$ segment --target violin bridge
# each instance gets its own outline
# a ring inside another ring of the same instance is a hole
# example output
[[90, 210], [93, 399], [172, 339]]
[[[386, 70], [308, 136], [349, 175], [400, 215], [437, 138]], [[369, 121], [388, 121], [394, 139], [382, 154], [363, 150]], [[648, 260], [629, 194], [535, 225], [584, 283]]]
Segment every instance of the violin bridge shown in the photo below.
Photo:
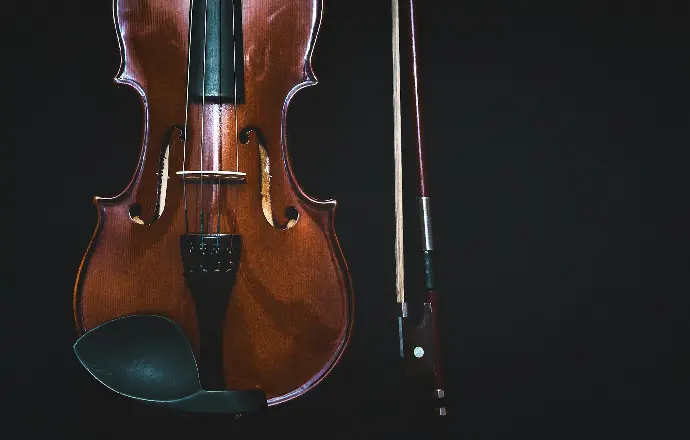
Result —
[[210, 184], [219, 182], [223, 183], [245, 183], [246, 179], [246, 172], [228, 171], [200, 171], [194, 170], [192, 171], [180, 171], [176, 172], [184, 181], [197, 183], [201, 183], [206, 179]]

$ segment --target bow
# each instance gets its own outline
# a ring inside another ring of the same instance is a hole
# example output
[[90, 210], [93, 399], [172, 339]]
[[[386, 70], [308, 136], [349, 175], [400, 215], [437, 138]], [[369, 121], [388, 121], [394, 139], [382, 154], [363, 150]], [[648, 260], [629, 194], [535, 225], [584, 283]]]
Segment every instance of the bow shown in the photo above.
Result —
[[[405, 371], [410, 386], [414, 415], [424, 420], [430, 419], [440, 422], [446, 419], [445, 393], [441, 359], [441, 344], [439, 334], [439, 306], [434, 274], [434, 244], [432, 236], [431, 208], [426, 169], [420, 104], [417, 35], [417, 19], [415, 13], [415, 0], [407, 0], [406, 21], [406, 32], [408, 36], [412, 103], [411, 110], [414, 127], [414, 137], [417, 154], [418, 199], [421, 231], [421, 247], [425, 285], [421, 297], [421, 308], [419, 316], [414, 316], [412, 304], [408, 302], [405, 290], [405, 270], [404, 257], [402, 137], [400, 23], [400, 0], [392, 0], [393, 32], [393, 82], [394, 114], [395, 208], [396, 237], [395, 244], [396, 290], [400, 313], [398, 320], [400, 340], [400, 355], [404, 359]], [[446, 426], [437, 422], [436, 426]]]

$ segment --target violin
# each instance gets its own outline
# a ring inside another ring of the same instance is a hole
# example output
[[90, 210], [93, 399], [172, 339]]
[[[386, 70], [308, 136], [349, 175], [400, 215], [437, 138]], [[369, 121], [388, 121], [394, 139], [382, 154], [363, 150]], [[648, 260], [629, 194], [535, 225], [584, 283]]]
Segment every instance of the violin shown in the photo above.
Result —
[[305, 192], [291, 170], [286, 117], [291, 100], [299, 90], [317, 83], [310, 61], [322, 18], [322, 0], [114, 0], [114, 21], [122, 62], [114, 81], [138, 92], [143, 110], [141, 151], [129, 185], [115, 197], [95, 197], [98, 222], [78, 271], [73, 298], [74, 318], [79, 335], [126, 316], [156, 315], [174, 322], [189, 340], [198, 366], [200, 383], [205, 390], [261, 390], [269, 406], [281, 404], [306, 393], [324, 379], [338, 363], [347, 346], [353, 326], [354, 306], [350, 275], [334, 229], [335, 200], [316, 200]]

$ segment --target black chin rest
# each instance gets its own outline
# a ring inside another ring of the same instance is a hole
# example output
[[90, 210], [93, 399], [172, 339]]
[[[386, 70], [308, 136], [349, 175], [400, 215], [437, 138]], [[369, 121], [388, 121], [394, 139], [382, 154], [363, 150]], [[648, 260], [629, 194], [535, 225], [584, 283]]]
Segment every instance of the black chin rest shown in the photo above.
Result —
[[108, 388], [122, 395], [151, 404], [163, 406], [185, 413], [227, 413], [238, 414], [264, 409], [267, 405], [265, 394], [260, 390], [209, 391], [201, 389], [196, 360], [190, 344], [183, 332], [175, 323], [164, 317], [152, 315], [133, 315], [110, 321], [95, 328], [82, 335], [73, 346], [78, 358], [87, 371]]

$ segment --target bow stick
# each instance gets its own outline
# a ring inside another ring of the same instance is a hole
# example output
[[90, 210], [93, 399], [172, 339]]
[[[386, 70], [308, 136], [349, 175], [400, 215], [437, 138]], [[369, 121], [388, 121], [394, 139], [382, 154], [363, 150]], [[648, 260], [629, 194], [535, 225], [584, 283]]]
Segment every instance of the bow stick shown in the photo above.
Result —
[[429, 187], [425, 172], [425, 157], [420, 107], [417, 37], [417, 20], [415, 14], [415, 0], [406, 0], [409, 9], [406, 14], [408, 39], [410, 52], [411, 98], [413, 102], [411, 106], [418, 163], [418, 201], [419, 205], [425, 288], [422, 295], [423, 299], [422, 316], [415, 320], [408, 316], [408, 300], [405, 293], [403, 231], [403, 187], [402, 142], [400, 25], [399, 0], [392, 0], [393, 32], [393, 88], [394, 110], [395, 211], [396, 229], [395, 254], [397, 303], [401, 306], [398, 320], [400, 340], [400, 354], [404, 361], [406, 375], [414, 384], [414, 390], [422, 394], [413, 397], [416, 415], [441, 420], [446, 418], [445, 393], [441, 362], [440, 339], [439, 341], [438, 297], [435, 286], [433, 260], [434, 246], [432, 235]]

